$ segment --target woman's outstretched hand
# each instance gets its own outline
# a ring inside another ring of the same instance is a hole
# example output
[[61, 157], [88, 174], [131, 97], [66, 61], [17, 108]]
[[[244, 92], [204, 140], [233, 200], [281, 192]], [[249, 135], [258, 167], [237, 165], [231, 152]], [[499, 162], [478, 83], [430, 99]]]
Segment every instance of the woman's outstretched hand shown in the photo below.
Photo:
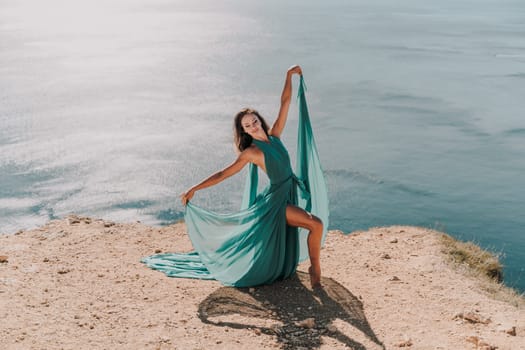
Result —
[[294, 65], [290, 67], [287, 72], [290, 76], [294, 74], [297, 74], [302, 75], [302, 70], [300, 66], [298, 65]]
[[186, 206], [189, 201], [193, 196], [195, 191], [189, 190], [188, 191], [184, 193], [180, 196], [182, 204], [185, 206]]

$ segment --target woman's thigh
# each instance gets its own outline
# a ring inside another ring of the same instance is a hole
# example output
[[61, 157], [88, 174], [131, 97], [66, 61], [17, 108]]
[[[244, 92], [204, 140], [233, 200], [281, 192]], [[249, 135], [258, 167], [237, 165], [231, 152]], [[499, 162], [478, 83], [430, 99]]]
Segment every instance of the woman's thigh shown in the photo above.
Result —
[[291, 205], [288, 205], [286, 209], [286, 215], [287, 225], [305, 228], [309, 230], [313, 230], [320, 227], [322, 228], [322, 221], [317, 217], [299, 207]]

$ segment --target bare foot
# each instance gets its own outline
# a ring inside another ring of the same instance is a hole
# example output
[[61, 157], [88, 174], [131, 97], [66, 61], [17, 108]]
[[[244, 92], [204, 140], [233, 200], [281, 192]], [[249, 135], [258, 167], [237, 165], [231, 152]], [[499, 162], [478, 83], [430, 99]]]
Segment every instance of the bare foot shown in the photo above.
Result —
[[314, 272], [314, 268], [311, 266], [310, 266], [308, 271], [309, 271], [311, 285], [313, 289], [318, 288], [322, 288], [322, 286], [320, 282], [321, 277], [321, 273], [320, 268], [315, 271]]

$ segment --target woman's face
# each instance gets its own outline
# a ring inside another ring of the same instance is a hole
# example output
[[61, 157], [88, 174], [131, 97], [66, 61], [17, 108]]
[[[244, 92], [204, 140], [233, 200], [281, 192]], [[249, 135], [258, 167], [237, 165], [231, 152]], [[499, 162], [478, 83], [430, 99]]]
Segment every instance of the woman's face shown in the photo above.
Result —
[[241, 124], [243, 128], [244, 132], [248, 134], [253, 137], [253, 135], [257, 134], [262, 128], [261, 122], [257, 116], [253, 114], [246, 114], [241, 120]]

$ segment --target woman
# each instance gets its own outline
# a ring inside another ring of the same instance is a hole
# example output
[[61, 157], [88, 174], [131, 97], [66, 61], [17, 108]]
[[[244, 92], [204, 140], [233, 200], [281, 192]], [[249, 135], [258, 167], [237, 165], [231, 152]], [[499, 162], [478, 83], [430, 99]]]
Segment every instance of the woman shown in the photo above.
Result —
[[[301, 257], [301, 239], [297, 227], [307, 229], [307, 251], [310, 261], [309, 275], [312, 287], [319, 287], [321, 278], [320, 249], [325, 231], [322, 220], [298, 206], [298, 198], [306, 199], [305, 206], [312, 208], [309, 188], [313, 189], [309, 182], [305, 184], [293, 174], [288, 153], [281, 142], [280, 137], [285, 126], [292, 94], [292, 77], [295, 73], [301, 76], [300, 96], [304, 102], [303, 108], [307, 113], [303, 87], [302, 72], [300, 66], [293, 66], [287, 71], [278, 117], [270, 129], [257, 111], [247, 108], [242, 110], [235, 116], [234, 123], [235, 142], [239, 152], [237, 159], [230, 165], [207, 178], [189, 189], [181, 195], [181, 201], [186, 206], [185, 219], [190, 237], [196, 252], [184, 255], [176, 254], [163, 254], [143, 259], [150, 267], [162, 270], [170, 276], [204, 278], [215, 278], [224, 284], [242, 287], [271, 283], [276, 280], [291, 277]], [[227, 215], [216, 214], [194, 205], [190, 202], [196, 191], [212, 186], [239, 172], [248, 163], [250, 168], [242, 210], [238, 213]], [[257, 195], [257, 166], [269, 176], [270, 184], [263, 192]], [[297, 152], [317, 155], [308, 119], [306, 129], [313, 144], [313, 152]], [[325, 186], [320, 167], [317, 163], [317, 175], [321, 188]], [[299, 141], [312, 151], [312, 145], [305, 143], [300, 131]], [[308, 177], [308, 166], [305, 162], [302, 167], [304, 177]], [[326, 194], [321, 200], [327, 205]]]

